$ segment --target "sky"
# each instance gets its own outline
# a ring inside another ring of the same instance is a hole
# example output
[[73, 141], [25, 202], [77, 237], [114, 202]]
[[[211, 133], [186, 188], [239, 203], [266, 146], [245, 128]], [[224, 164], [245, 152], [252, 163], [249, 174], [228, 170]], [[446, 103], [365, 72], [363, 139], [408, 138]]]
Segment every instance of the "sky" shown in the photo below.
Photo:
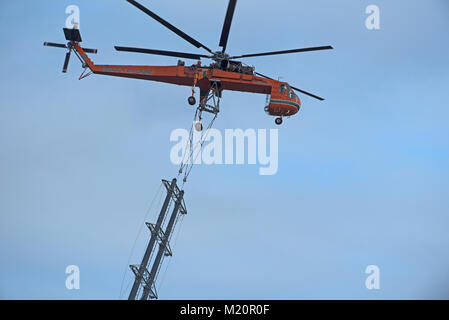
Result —
[[[187, 210], [173, 248], [174, 254], [162, 267], [157, 287], [160, 299], [449, 299], [449, 125], [448, 1], [368, 0], [267, 1], [239, 0], [228, 41], [228, 53], [242, 54], [331, 44], [336, 50], [244, 59], [256, 70], [327, 98], [323, 103], [301, 95], [302, 109], [278, 128], [264, 112], [265, 95], [225, 91], [215, 129], [279, 129], [279, 170], [274, 176], [259, 176], [259, 165], [202, 165], [194, 168], [184, 190]], [[0, 31], [2, 71], [0, 75], [0, 299], [125, 299], [133, 276], [126, 266], [139, 263], [149, 236], [142, 222], [155, 220], [161, 180], [175, 178], [178, 168], [170, 162], [170, 133], [177, 128], [190, 128], [194, 110], [186, 103], [191, 88], [153, 82], [95, 75], [78, 82], [80, 62], [72, 58], [67, 75], [61, 73], [64, 50], [42, 46], [43, 41], [64, 42], [63, 32], [69, 4], [80, 7], [80, 26], [84, 46], [100, 49], [92, 59], [97, 64], [175, 65], [177, 58], [116, 52], [114, 45], [203, 53], [122, 0], [49, 0], [41, 1], [21, 0], [0, 3]], [[217, 49], [227, 4], [227, 0], [154, 1], [140, 0], [145, 5], [210, 48]], [[380, 31], [365, 28], [366, 6], [374, 4], [380, 8]], [[375, 264], [380, 270], [380, 290], [367, 290], [365, 268]], [[68, 290], [65, 285], [69, 264], [80, 268], [80, 290]]]

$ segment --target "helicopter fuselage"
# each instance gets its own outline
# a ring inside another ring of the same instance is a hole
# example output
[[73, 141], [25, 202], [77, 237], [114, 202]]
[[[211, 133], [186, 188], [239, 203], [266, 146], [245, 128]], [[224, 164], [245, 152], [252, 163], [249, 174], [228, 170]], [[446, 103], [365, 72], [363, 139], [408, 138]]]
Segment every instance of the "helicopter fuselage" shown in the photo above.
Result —
[[219, 90], [221, 96], [221, 91], [226, 90], [264, 94], [268, 94], [267, 104], [264, 109], [269, 115], [276, 116], [290, 116], [295, 114], [299, 111], [301, 103], [299, 98], [290, 87], [288, 83], [266, 78], [260, 77], [250, 72], [235, 72], [219, 69], [216, 64], [209, 66], [202, 66], [200, 62], [191, 66], [178, 65], [174, 66], [146, 66], [124, 65], [96, 65], [92, 62], [83, 49], [79, 44], [74, 42], [73, 47], [90, 70], [95, 74], [99, 74], [118, 77], [122, 77], [162, 82], [184, 86], [197, 87], [203, 92], [207, 92], [215, 85]]

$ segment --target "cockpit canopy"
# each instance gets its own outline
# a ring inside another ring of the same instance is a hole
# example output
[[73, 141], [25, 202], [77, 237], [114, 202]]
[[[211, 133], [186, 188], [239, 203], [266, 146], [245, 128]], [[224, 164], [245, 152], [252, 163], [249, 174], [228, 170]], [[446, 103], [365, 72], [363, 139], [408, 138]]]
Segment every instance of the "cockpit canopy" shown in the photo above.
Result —
[[299, 100], [299, 98], [291, 87], [286, 83], [282, 83], [280, 86], [280, 93], [285, 95], [292, 99]]

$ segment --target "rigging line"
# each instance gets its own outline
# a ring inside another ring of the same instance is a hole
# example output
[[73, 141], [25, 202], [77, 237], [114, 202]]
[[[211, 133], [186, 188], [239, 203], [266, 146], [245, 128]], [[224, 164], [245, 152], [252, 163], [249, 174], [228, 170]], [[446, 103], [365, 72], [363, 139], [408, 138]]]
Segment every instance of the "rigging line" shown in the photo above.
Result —
[[168, 267], [170, 263], [171, 259], [168, 259], [168, 261], [165, 268], [164, 272], [163, 272], [161, 280], [159, 284], [158, 291], [160, 291], [162, 287], [162, 283], [163, 284], [167, 273]]
[[[170, 199], [167, 206], [166, 212], [170, 212], [172, 206], [174, 202], [172, 198], [170, 198]], [[160, 225], [160, 229], [159, 230], [163, 231], [164, 224], [167, 218], [167, 215], [164, 215]], [[148, 262], [150, 262], [153, 260], [152, 259], [158, 250], [156, 249], [151, 252], [150, 255]], [[154, 276], [153, 282], [157, 279], [158, 273], [159, 275], [160, 265], [156, 271], [155, 278]], [[160, 197], [158, 206], [159, 208], [163, 197], [163, 195], [164, 193], [162, 192]], [[164, 256], [163, 256], [160, 264], [161, 266], [164, 260]], [[158, 240], [157, 242], [159, 243], [159, 247], [160, 249], [161, 245]], [[140, 291], [140, 290], [142, 286], [139, 286], [139, 293]], [[142, 295], [144, 292], [146, 291], [142, 291]], [[156, 237], [158, 236], [156, 233]], [[156, 218], [155, 221], [157, 220]]]
[[157, 191], [150, 204], [150, 205], [145, 214], [144, 220], [140, 227], [137, 235], [133, 244], [131, 252], [128, 258], [127, 265], [124, 270], [124, 272], [122, 280], [120, 289], [119, 298], [120, 299], [122, 298], [124, 293], [123, 288], [123, 284], [125, 280], [127, 270], [131, 259], [135, 249], [137, 242], [138, 239], [140, 235], [144, 224], [150, 212], [155, 200], [157, 196], [160, 192], [162, 188], [162, 182], [161, 182]]
[[[168, 258], [168, 261], [166, 265], [165, 269], [162, 274], [162, 278], [160, 283], [159, 286], [159, 291], [165, 278], [166, 273], [171, 260], [170, 257], [166, 257], [164, 253], [164, 255], [163, 258], [162, 258], [160, 266], [157, 271], [155, 278], [156, 279], [158, 278], [161, 271], [161, 267], [165, 258]], [[182, 215], [182, 214], [178, 214], [175, 221], [174, 226], [173, 228], [176, 229], [176, 227], [180, 218], [180, 215]], [[170, 242], [173, 236], [173, 232], [172, 232], [167, 240], [166, 244], [168, 245]], [[177, 233], [176, 240], [179, 235], [180, 228], [178, 228]], [[174, 250], [174, 247], [171, 247], [171, 251], [173, 254]], [[175, 243], [176, 245], [176, 241], [175, 239]]]
[[[177, 175], [178, 179], [182, 172], [188, 162], [189, 157], [190, 159], [191, 148], [193, 141], [193, 136], [192, 127], [190, 130], [189, 136], [189, 140], [188, 140], [185, 148], [183, 157], [182, 159], [180, 168], [178, 172], [178, 177]], [[186, 157], [187, 155], [187, 159]]]
[[191, 160], [191, 156], [193, 147], [193, 132], [191, 131], [189, 135], [189, 141], [187, 142], [186, 151], [186, 157], [183, 158], [180, 169], [178, 173], [178, 177], [181, 175], [184, 170], [188, 165]]
[[[191, 159], [197, 147], [197, 143], [194, 143], [194, 131], [193, 133], [194, 124], [192, 124], [192, 125], [189, 136], [188, 147], [188, 155], [187, 159], [184, 159], [183, 165], [180, 171], [182, 171], [189, 166], [189, 165], [192, 160], [193, 159]], [[194, 122], [195, 124], [196, 120], [196, 116], [198, 115], [195, 115]]]
[[175, 219], [175, 223], [174, 221], [172, 232], [170, 234], [169, 239], [168, 237], [167, 241], [169, 244], [175, 232], [176, 228], [177, 225], [181, 215], [182, 215], [182, 214], [178, 212]]
[[[148, 263], [150, 263], [151, 262], [154, 255], [157, 250], [153, 250], [150, 254], [150, 255], [148, 259]], [[161, 206], [161, 204], [164, 193], [162, 192], [159, 200], [158, 207], [159, 209]], [[156, 226], [158, 216], [158, 212], [156, 210], [156, 215], [153, 221], [155, 221], [154, 222]], [[161, 223], [160, 228], [158, 231], [163, 229], [163, 225], [165, 220], [165, 215], [164, 218]], [[171, 205], [171, 199], [168, 206], [167, 205], [167, 209], [169, 212]], [[157, 243], [158, 241], [158, 233], [155, 234], [156, 240]]]
[[[181, 217], [179, 217], [179, 215], [177, 220], [181, 219], [175, 238], [174, 243], [171, 249], [173, 253], [174, 251], [179, 237], [180, 231], [181, 231], [184, 219], [185, 214], [181, 214]], [[170, 263], [172, 259], [168, 259], [165, 270], [162, 275], [161, 281], [160, 281], [158, 290], [160, 291], [165, 280], [168, 268]], [[176, 221], [175, 228], [177, 223]]]
[[[184, 153], [183, 158], [180, 169], [178, 173], [178, 179], [180, 175], [181, 175], [185, 168], [189, 167], [189, 163], [192, 159], [190, 158], [193, 157], [198, 147], [198, 145], [201, 145], [200, 148], [204, 142], [204, 138], [202, 137], [203, 142], [201, 140], [194, 144], [193, 141], [193, 131], [194, 125], [192, 125], [189, 134], [189, 141]], [[194, 116], [193, 123], [197, 122], [201, 122], [201, 113], [199, 113], [199, 108], [197, 108]], [[211, 126], [217, 115], [216, 113], [213, 121], [209, 124], [208, 128], [209, 130]], [[188, 155], [188, 156], [186, 160], [186, 155]]]
[[162, 255], [162, 257], [159, 265], [156, 272], [153, 280], [153, 284], [155, 284], [157, 279], [158, 279], [159, 274], [162, 266], [164, 262], [166, 257], [165, 252]]
[[[148, 263], [150, 263], [151, 262], [154, 255], [156, 251], [157, 250], [153, 250], [150, 254], [149, 258], [148, 259]], [[164, 194], [163, 192], [164, 191], [160, 192], [159, 202], [158, 204], [158, 208], [160, 207], [162, 199]], [[156, 223], [158, 212], [156, 209], [156, 216], [154, 220], [152, 220]], [[164, 221], [162, 221], [161, 225], [161, 229], [162, 231], [162, 226]], [[170, 203], [168, 208], [169, 209], [170, 207]], [[158, 236], [156, 235], [155, 235], [156, 237]], [[143, 224], [142, 225], [143, 227]]]
[[139, 229], [139, 231], [137, 235], [133, 244], [132, 249], [128, 258], [127, 265], [124, 270], [124, 272], [121, 284], [119, 299], [123, 297], [124, 292], [128, 290], [123, 291], [123, 285], [126, 275], [127, 271], [127, 267], [128, 267], [133, 254], [139, 237], [142, 231], [143, 226], [150, 212], [156, 198], [158, 194], [159, 194], [162, 187], [162, 182], [159, 186], [158, 192], [156, 192], [147, 211], [145, 215], [144, 220]]
[[[159, 192], [160, 193], [158, 202], [157, 207], [157, 208], [161, 208], [161, 204], [163, 196], [164, 196], [164, 191], [163, 193], [162, 187]], [[157, 211], [156, 209], [153, 217], [153, 220], [152, 221], [156, 222], [157, 220], [157, 218], [159, 213], [158, 209]]]
[[172, 250], [174, 250], [174, 248], [176, 248], [177, 241], [179, 237], [180, 231], [182, 227], [184, 219], [185, 214], [181, 214], [180, 221], [178, 229], [176, 233], [175, 240], [173, 244]]
[[[201, 137], [200, 141], [198, 143], [201, 147], [200, 146], [200, 151], [201, 151], [202, 146], [208, 137], [210, 132], [210, 130], [217, 117], [217, 115], [216, 113], [214, 117], [211, 121], [205, 132], [207, 133], [205, 135]], [[199, 151], [193, 160], [191, 165], [189, 166], [185, 172], [183, 183], [182, 187], [185, 183], [190, 173], [193, 168], [194, 164], [200, 153]]]
[[[188, 168], [185, 172], [185, 176], [183, 177], [187, 178], [189, 176], [188, 175], [187, 171], [190, 172], [195, 163], [195, 162], [199, 155], [203, 145], [205, 141], [206, 141], [209, 134], [209, 130], [212, 126], [214, 122], [217, 117], [217, 115], [215, 115], [215, 116], [211, 121], [205, 131], [206, 131], [206, 134], [201, 136], [201, 139], [195, 145], [195, 147], [193, 151], [192, 152], [192, 156], [194, 156], [194, 158], [191, 164], [186, 167]], [[200, 149], [199, 151], [197, 152], [198, 145]]]
[[[170, 243], [170, 242], [173, 237], [174, 233], [176, 233], [174, 245], [171, 248], [171, 252], [173, 253], [177, 243], [184, 218], [184, 214], [178, 214], [175, 221], [173, 228], [177, 232], [172, 232], [167, 240], [166, 244]], [[165, 257], [165, 255], [164, 255], [161, 261], [161, 263], [158, 269], [154, 279], [158, 279], [160, 273], [162, 269], [162, 265], [165, 260], [165, 258], [168, 258], [168, 261], [166, 265], [165, 269], [162, 273], [162, 277], [158, 288], [159, 292], [165, 279], [167, 273], [168, 267], [172, 259], [171, 258], [173, 257]], [[178, 228], [176, 229], [177, 226], [180, 219], [181, 219], [181, 221]], [[156, 281], [154, 280], [154, 284]]]
[[191, 156], [191, 146], [193, 142], [192, 143], [191, 133], [189, 136], [189, 141], [187, 141], [185, 149], [185, 153], [181, 162], [181, 165], [179, 170], [178, 171], [177, 179], [179, 179], [180, 176], [183, 172], [185, 168], [188, 164], [189, 160]]
[[169, 201], [169, 203], [167, 207], [167, 211], [166, 209], [167, 214], [165, 214], [162, 221], [160, 226], [160, 230], [163, 230], [163, 227], [168, 215], [169, 215], [170, 210], [173, 202], [172, 197]]
[[[131, 280], [131, 278], [128, 282], [128, 283], [124, 291], [125, 292], [127, 292], [129, 288], [134, 281], [134, 279]], [[122, 295], [119, 300], [121, 300], [121, 299], [123, 295]]]
[[[191, 155], [191, 149], [193, 141], [193, 124], [190, 129], [189, 136], [189, 140], [188, 145], [185, 150], [181, 164], [180, 171], [179, 169], [178, 175], [178, 179], [181, 174], [187, 163], [186, 156], [187, 154], [187, 149], [189, 149], [189, 156], [187, 159], [189, 159]], [[198, 115], [198, 107], [195, 112], [193, 121], [195, 122], [196, 119]]]

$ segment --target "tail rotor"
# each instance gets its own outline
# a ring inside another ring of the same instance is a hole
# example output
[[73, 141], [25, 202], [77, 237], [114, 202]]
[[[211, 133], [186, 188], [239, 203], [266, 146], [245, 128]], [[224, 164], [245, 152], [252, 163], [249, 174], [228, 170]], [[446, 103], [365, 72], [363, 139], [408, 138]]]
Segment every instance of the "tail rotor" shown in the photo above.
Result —
[[[64, 73], [68, 72], [67, 71], [71, 56], [72, 50], [74, 50], [73, 45], [75, 43], [83, 42], [79, 30], [76, 26], [72, 29], [66, 28], [63, 29], [65, 37], [68, 42], [67, 44], [56, 43], [50, 42], [44, 42], [44, 46], [59, 48], [67, 49], [68, 50], [66, 54], [62, 71]], [[86, 53], [97, 54], [98, 50], [96, 49], [82, 48]]]
[[66, 53], [66, 57], [65, 59], [63, 68], [62, 72], [65, 73], [67, 72], [68, 67], [71, 55], [71, 50], [73, 49], [68, 49], [70, 50]]

